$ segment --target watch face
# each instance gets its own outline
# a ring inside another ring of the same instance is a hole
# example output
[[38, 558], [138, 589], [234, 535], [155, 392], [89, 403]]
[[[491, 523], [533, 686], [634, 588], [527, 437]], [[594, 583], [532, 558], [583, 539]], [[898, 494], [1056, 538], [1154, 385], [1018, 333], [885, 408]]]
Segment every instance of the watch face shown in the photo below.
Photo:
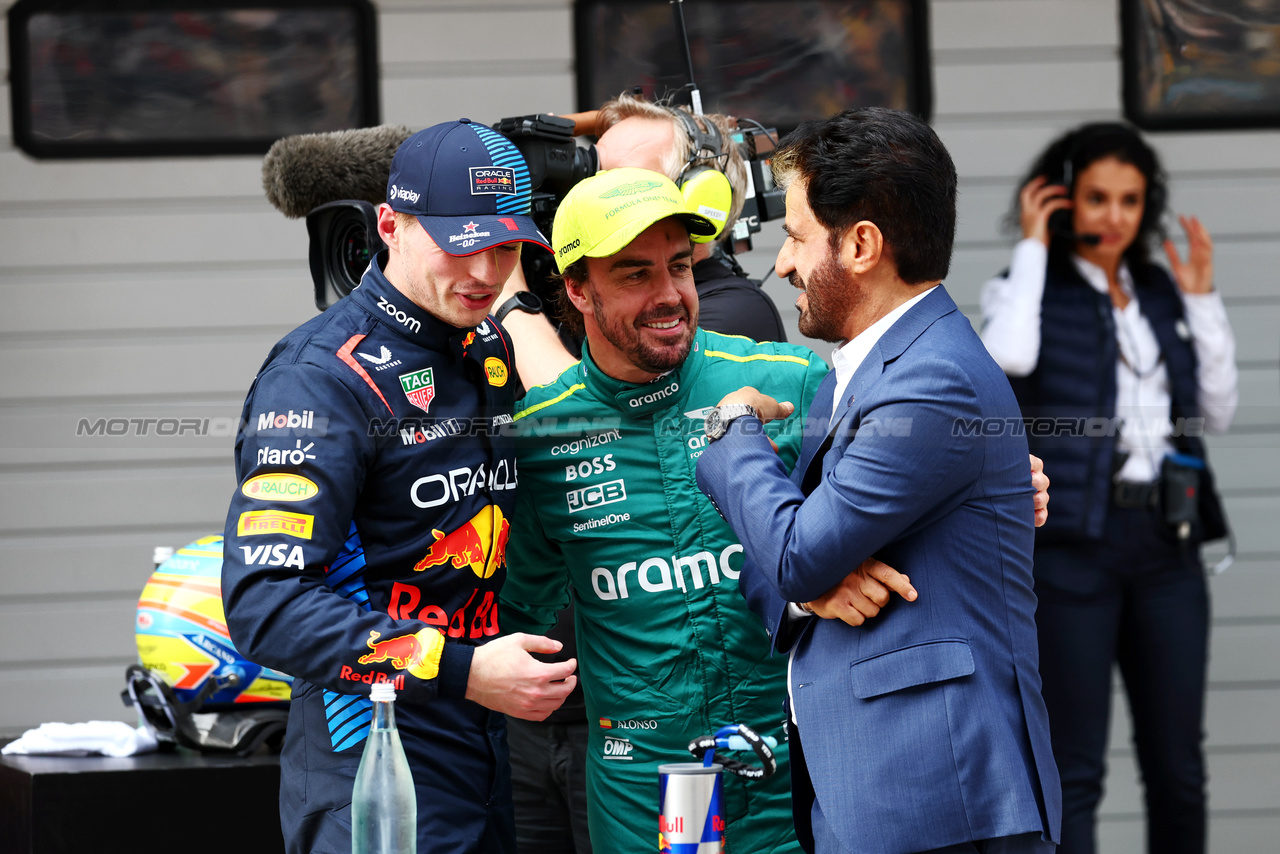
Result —
[[712, 439], [719, 438], [723, 431], [723, 425], [721, 413], [718, 408], [713, 408], [706, 414], [704, 425], [704, 431], [707, 436]]
[[517, 297], [520, 306], [526, 311], [536, 313], [542, 311], [542, 302], [540, 298], [534, 294], [528, 292], [520, 291], [513, 295]]

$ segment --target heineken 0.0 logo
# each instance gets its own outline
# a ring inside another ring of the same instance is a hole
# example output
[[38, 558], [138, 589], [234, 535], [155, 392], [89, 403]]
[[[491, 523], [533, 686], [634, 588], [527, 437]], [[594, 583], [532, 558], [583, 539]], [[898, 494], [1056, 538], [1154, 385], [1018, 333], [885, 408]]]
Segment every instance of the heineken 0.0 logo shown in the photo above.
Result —
[[419, 371], [403, 374], [398, 377], [407, 398], [413, 405], [426, 412], [435, 394], [432, 368], [426, 368]]

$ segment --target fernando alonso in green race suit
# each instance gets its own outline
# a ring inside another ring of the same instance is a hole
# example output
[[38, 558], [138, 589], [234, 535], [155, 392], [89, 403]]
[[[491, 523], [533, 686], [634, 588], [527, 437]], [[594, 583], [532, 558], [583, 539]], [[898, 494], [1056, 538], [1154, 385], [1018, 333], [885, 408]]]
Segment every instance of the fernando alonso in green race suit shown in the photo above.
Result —
[[777, 739], [778, 772], [764, 781], [725, 776], [726, 849], [733, 854], [800, 851], [792, 824], [782, 705], [786, 689], [786, 658], [769, 654], [769, 638], [736, 589], [743, 546], [694, 484], [695, 464], [704, 443], [704, 411], [744, 384], [801, 406], [800, 416], [767, 427], [788, 467], [799, 455], [804, 409], [828, 368], [807, 348], [699, 331], [689, 236], [710, 233], [712, 224], [687, 210], [673, 182], [648, 170], [624, 168], [603, 172], [576, 185], [559, 207], [552, 234], [569, 301], [581, 313], [587, 337], [582, 359], [550, 384], [529, 390], [515, 416], [521, 482], [508, 553], [508, 577], [502, 593], [503, 631], [543, 632], [574, 593], [580, 666], [591, 729], [588, 758], [589, 820], [593, 849], [602, 852], [654, 851], [659, 812], [658, 765], [692, 760], [687, 744], [727, 723], [739, 723]]

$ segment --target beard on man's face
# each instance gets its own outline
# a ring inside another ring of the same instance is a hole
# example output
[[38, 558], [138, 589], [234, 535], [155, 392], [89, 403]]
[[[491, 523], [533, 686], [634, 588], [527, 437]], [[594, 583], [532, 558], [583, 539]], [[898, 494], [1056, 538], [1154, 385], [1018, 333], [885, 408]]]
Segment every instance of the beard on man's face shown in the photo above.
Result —
[[[653, 308], [637, 316], [629, 327], [621, 320], [610, 316], [598, 294], [593, 289], [589, 294], [596, 323], [605, 339], [626, 356], [630, 363], [643, 371], [659, 374], [675, 369], [684, 361], [690, 352], [697, 322], [696, 308], [692, 317], [684, 305]], [[661, 345], [650, 344], [643, 340], [643, 323], [669, 321], [682, 318], [687, 326], [679, 339]]]
[[798, 319], [798, 329], [804, 336], [834, 343], [844, 340], [844, 332], [850, 315], [860, 298], [860, 290], [839, 264], [834, 254], [829, 251], [826, 257], [811, 273], [807, 281], [794, 269], [788, 278], [792, 286], [803, 289], [808, 307], [802, 310]]

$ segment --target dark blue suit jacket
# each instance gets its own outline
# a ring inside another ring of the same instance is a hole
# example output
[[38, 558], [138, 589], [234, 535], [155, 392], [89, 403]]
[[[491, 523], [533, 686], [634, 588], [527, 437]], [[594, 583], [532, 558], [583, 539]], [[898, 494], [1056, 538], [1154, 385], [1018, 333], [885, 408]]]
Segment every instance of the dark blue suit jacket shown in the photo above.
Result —
[[[1057, 841], [1062, 803], [1040, 688], [1032, 580], [1033, 506], [1027, 450], [1010, 384], [941, 286], [910, 309], [883, 335], [853, 377], [828, 428], [835, 373], [817, 391], [800, 459], [790, 478], [752, 417], [740, 419], [698, 459], [697, 479], [743, 541], [747, 555], [739, 584], [752, 609], [763, 619], [780, 653], [795, 647], [791, 674], [794, 709], [814, 792], [834, 833], [851, 852], [917, 852], [961, 842], [1038, 831]], [[895, 598], [878, 616], [857, 629], [836, 620], [787, 618], [786, 603], [816, 600], [872, 554], [909, 576], [920, 596], [914, 604]], [[807, 825], [806, 805], [797, 797], [798, 824]]]

